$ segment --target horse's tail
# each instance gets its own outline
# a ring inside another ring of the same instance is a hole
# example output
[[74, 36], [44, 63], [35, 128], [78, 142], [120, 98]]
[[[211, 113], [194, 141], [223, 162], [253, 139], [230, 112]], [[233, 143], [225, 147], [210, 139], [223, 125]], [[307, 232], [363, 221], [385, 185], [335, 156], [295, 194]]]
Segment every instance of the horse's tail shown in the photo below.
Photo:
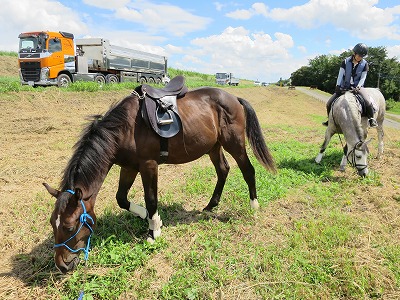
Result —
[[274, 160], [268, 148], [264, 139], [260, 125], [256, 114], [249, 102], [241, 98], [237, 99], [244, 108], [246, 116], [246, 134], [249, 141], [252, 149], [255, 155], [258, 160], [264, 167], [273, 172], [277, 172], [276, 171]]

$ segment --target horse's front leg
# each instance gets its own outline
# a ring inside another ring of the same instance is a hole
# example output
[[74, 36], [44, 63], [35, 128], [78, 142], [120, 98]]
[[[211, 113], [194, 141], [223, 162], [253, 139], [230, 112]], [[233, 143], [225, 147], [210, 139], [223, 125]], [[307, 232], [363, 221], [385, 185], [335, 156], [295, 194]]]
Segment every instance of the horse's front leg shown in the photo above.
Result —
[[[332, 130], [328, 127], [325, 132], [325, 138], [323, 143], [321, 146], [320, 151], [316, 158], [315, 157], [315, 162], [319, 164], [320, 163], [324, 153], [334, 133], [333, 130]], [[333, 126], [331, 125], [333, 121], [331, 119], [329, 122], [329, 126]]]
[[157, 210], [158, 202], [157, 190], [158, 188], [158, 164], [155, 160], [150, 160], [140, 165], [140, 170], [144, 191], [145, 202], [148, 213], [149, 229], [149, 234], [148, 241], [153, 243], [155, 239], [161, 235], [161, 231], [162, 221], [158, 213], [158, 208]]
[[128, 201], [127, 196], [130, 189], [138, 173], [138, 170], [122, 167], [121, 166], [120, 174], [118, 190], [116, 196], [117, 201], [120, 207], [127, 210], [131, 212], [135, 215], [140, 217], [144, 220], [147, 216], [147, 211], [144, 207]]
[[342, 159], [341, 161], [339, 170], [342, 172], [344, 172], [347, 165], [348, 159], [347, 160], [348, 152], [348, 148], [347, 143], [343, 148], [343, 154]]

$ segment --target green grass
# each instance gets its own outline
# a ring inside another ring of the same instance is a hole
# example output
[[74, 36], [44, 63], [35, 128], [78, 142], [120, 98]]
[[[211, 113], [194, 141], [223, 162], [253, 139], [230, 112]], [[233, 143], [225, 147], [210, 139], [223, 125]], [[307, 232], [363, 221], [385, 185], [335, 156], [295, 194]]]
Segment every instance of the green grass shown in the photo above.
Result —
[[[180, 190], [170, 189], [165, 185], [160, 200], [160, 213], [166, 225], [163, 236], [152, 245], [144, 241], [147, 229], [146, 222], [125, 212], [108, 208], [98, 219], [87, 268], [81, 264], [73, 274], [64, 278], [61, 290], [55, 284], [61, 276], [51, 272], [53, 267], [51, 254], [36, 263], [32, 277], [32, 281], [42, 284], [50, 271], [52, 276], [46, 282], [49, 295], [57, 295], [62, 299], [75, 299], [83, 288], [87, 299], [217, 299], [228, 291], [230, 296], [248, 294], [258, 299], [379, 299], [385, 290], [379, 283], [385, 280], [384, 274], [374, 270], [375, 266], [367, 262], [360, 264], [357, 248], [364, 225], [370, 222], [361, 216], [355, 218], [346, 213], [346, 209], [351, 203], [351, 198], [362, 185], [380, 185], [379, 177], [373, 177], [367, 182], [362, 179], [337, 180], [332, 173], [340, 161], [341, 151], [333, 145], [328, 150], [321, 165], [315, 165], [308, 154], [315, 149], [315, 145], [289, 139], [270, 144], [270, 148], [276, 160], [279, 171], [275, 176], [268, 173], [251, 157], [257, 176], [257, 185], [261, 211], [256, 213], [249, 209], [247, 187], [237, 166], [232, 166], [220, 204], [214, 213], [197, 215], [197, 221], [189, 222], [182, 215], [184, 200], [173, 202], [174, 195], [191, 199], [203, 195], [211, 195], [215, 181], [214, 167], [194, 166]], [[400, 266], [398, 262], [400, 251], [396, 241], [387, 241], [385, 245], [375, 249], [380, 256], [382, 269], [394, 279], [400, 289]], [[296, 194], [302, 194], [295, 203], [299, 210], [289, 211], [268, 225], [262, 216], [278, 199], [296, 198]], [[162, 256], [173, 271], [166, 281], [157, 283], [157, 274], [165, 270], [145, 266], [156, 256]]]
[[18, 57], [18, 53], [13, 51], [0, 51], [0, 56], [7, 56]]
[[397, 102], [392, 99], [389, 99], [386, 101], [386, 105], [387, 111], [391, 113], [400, 115], [400, 102], [397, 101]]

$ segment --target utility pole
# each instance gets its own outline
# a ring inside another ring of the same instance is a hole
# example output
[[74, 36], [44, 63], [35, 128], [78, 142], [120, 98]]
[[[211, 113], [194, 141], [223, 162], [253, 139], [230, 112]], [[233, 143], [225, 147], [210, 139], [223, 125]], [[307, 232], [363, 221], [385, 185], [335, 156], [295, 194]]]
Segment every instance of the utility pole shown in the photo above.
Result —
[[379, 66], [378, 77], [377, 87], [379, 90], [380, 85], [380, 81], [381, 69], [382, 64], [381, 62]]

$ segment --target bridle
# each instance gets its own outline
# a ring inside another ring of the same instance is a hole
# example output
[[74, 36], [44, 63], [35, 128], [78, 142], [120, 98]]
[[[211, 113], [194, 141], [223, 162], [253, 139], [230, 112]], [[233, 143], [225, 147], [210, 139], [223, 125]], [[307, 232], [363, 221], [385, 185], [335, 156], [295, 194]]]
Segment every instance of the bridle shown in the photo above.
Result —
[[365, 142], [359, 141], [360, 142], [356, 143], [352, 150], [349, 151], [346, 157], [349, 164], [353, 167], [357, 168], [357, 169], [359, 172], [362, 171], [368, 167], [368, 165], [362, 164], [360, 164], [356, 163], [356, 157], [355, 152], [356, 148], [359, 143], [363, 143]]
[[[81, 198], [80, 202], [82, 206], [83, 210], [83, 212], [80, 216], [80, 225], [77, 231], [69, 238], [65, 241], [61, 243], [57, 244], [54, 244], [53, 248], [63, 247], [67, 248], [70, 252], [75, 253], [82, 251], [85, 253], [84, 259], [86, 260], [88, 259], [90, 244], [91, 237], [93, 233], [93, 229], [92, 227], [95, 223], [92, 217], [88, 214], [83, 200]], [[73, 249], [66, 244], [70, 241], [79, 233], [83, 226], [85, 226], [90, 230], [90, 234], [87, 242], [86, 247], [82, 247], [77, 249]], [[71, 190], [67, 190], [65, 191], [73, 195], [75, 194], [75, 192]], [[90, 225], [88, 221], [92, 223]]]

